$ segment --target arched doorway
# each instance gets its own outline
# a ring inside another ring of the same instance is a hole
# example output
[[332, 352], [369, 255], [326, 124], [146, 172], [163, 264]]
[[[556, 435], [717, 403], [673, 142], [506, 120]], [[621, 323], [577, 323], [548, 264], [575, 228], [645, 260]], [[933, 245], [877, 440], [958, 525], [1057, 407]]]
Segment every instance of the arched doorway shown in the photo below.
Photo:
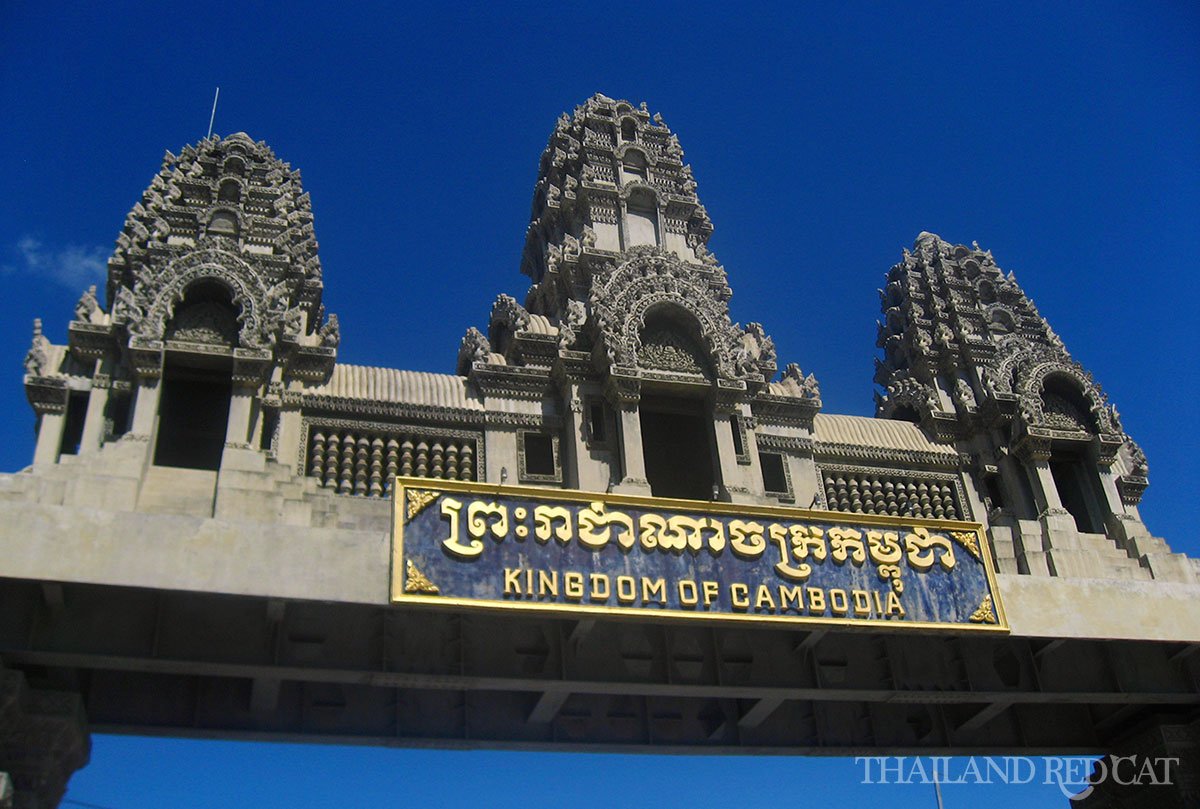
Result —
[[237, 310], [227, 287], [214, 281], [203, 281], [189, 287], [166, 332], [167, 350], [162, 379], [154, 457], [154, 465], [216, 471], [219, 467], [225, 442], [232, 390], [232, 348], [236, 345], [238, 331]]

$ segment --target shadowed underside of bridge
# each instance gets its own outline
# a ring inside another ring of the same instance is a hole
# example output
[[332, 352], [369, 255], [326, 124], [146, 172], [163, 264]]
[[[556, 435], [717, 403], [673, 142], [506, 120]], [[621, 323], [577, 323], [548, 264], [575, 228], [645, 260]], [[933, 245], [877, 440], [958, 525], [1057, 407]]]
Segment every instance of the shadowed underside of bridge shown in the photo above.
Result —
[[1200, 655], [1195, 644], [774, 629], [495, 615], [6, 580], [0, 586], [0, 655], [34, 690], [78, 693], [91, 729], [105, 732], [429, 746], [831, 754], [892, 753], [1103, 753], [1148, 721], [1188, 725], [1200, 711]]

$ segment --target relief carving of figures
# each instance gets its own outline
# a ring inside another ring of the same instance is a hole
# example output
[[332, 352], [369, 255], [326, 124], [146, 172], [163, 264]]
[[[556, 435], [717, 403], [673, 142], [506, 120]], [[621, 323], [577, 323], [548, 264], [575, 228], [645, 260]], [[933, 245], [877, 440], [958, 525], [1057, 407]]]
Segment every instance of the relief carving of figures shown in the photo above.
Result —
[[727, 379], [742, 378], [734, 360], [734, 354], [743, 337], [743, 332], [732, 323], [728, 314], [727, 296], [710, 288], [708, 281], [674, 255], [655, 247], [637, 247], [628, 251], [629, 258], [606, 277], [595, 276], [589, 302], [610, 366], [633, 368], [637, 366], [642, 331], [646, 328], [646, 317], [652, 310], [673, 311], [694, 324], [701, 352], [705, 354], [719, 377]]
[[457, 360], [457, 374], [466, 376], [474, 362], [487, 362], [492, 350], [488, 338], [473, 326], [468, 329], [461, 342]]
[[560, 350], [569, 348], [574, 344], [579, 332], [586, 321], [586, 307], [582, 302], [574, 299], [569, 299], [566, 304], [566, 310], [565, 315], [559, 325], [558, 346]]
[[745, 327], [739, 354], [741, 361], [744, 365], [738, 365], [746, 374], [755, 373], [760, 366], [775, 366], [777, 358], [775, 345], [772, 339], [768, 336], [760, 323], [752, 322]]
[[82, 295], [75, 306], [75, 321], [82, 323], [90, 323], [94, 322], [94, 317], [99, 309], [96, 293], [97, 288], [96, 285], [91, 285]]
[[782, 375], [782, 381], [791, 381], [799, 389], [800, 397], [820, 402], [820, 389], [819, 384], [814, 374], [804, 375], [799, 365], [795, 363], [789, 363], [785, 368]]
[[974, 409], [976, 405], [975, 396], [969, 384], [961, 378], [956, 380], [955, 389], [955, 397], [962, 407], [969, 409]]
[[331, 348], [336, 349], [340, 343], [340, 330], [338, 318], [337, 314], [330, 314], [325, 324], [319, 328], [320, 345], [325, 348]]
[[48, 370], [50, 341], [44, 336], [41, 318], [33, 320], [33, 333], [30, 347], [24, 359], [24, 367], [26, 375], [35, 376], [41, 376]]
[[118, 286], [112, 309], [113, 322], [130, 325], [131, 332], [145, 319], [145, 312], [136, 300], [132, 291], [128, 287]]
[[512, 297], [506, 294], [501, 294], [496, 299], [493, 305], [489, 323], [489, 334], [492, 339], [499, 341], [498, 335], [504, 332], [514, 335], [528, 328], [530, 321], [530, 313]]
[[300, 337], [304, 324], [304, 310], [299, 307], [294, 307], [287, 310], [282, 319], [282, 331], [284, 338], [294, 341]]

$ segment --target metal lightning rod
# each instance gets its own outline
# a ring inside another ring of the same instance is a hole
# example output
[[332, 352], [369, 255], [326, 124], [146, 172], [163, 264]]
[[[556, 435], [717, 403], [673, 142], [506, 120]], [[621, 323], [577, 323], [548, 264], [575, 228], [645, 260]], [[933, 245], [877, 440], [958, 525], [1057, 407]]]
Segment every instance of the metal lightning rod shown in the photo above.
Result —
[[206, 134], [206, 139], [212, 135], [213, 125], [215, 118], [215, 113], [219, 96], [219, 86], [218, 86], [214, 95], [214, 98], [207, 136]]

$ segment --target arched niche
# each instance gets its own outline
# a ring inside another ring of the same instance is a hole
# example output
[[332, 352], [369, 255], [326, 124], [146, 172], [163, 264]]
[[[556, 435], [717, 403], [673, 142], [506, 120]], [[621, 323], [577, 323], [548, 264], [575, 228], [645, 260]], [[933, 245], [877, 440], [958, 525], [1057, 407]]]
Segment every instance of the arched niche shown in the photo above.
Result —
[[213, 212], [209, 220], [207, 231], [209, 235], [237, 238], [240, 230], [237, 215], [231, 211], [220, 209]]
[[227, 202], [236, 204], [241, 202], [242, 190], [240, 183], [236, 180], [231, 178], [226, 178], [220, 184], [218, 191], [218, 200], [222, 202]]
[[165, 333], [166, 339], [233, 348], [238, 342], [240, 307], [234, 302], [232, 289], [215, 279], [203, 279], [188, 286], [181, 301], [176, 306]]
[[1048, 426], [1057, 429], [1078, 431], [1096, 434], [1099, 430], [1088, 399], [1075, 380], [1068, 375], [1051, 373], [1043, 381], [1040, 395], [1044, 420]]
[[622, 175], [621, 179], [623, 184], [632, 180], [638, 180], [645, 183], [648, 177], [647, 160], [645, 155], [638, 149], [626, 149], [621, 159]]
[[633, 188], [630, 193], [626, 202], [626, 249], [643, 245], [658, 246], [660, 242], [657, 204], [654, 192], [647, 188]]
[[700, 325], [692, 315], [682, 308], [663, 304], [648, 311], [639, 333], [638, 366], [645, 369], [690, 374], [710, 379], [714, 376], [712, 363], [707, 353]]

